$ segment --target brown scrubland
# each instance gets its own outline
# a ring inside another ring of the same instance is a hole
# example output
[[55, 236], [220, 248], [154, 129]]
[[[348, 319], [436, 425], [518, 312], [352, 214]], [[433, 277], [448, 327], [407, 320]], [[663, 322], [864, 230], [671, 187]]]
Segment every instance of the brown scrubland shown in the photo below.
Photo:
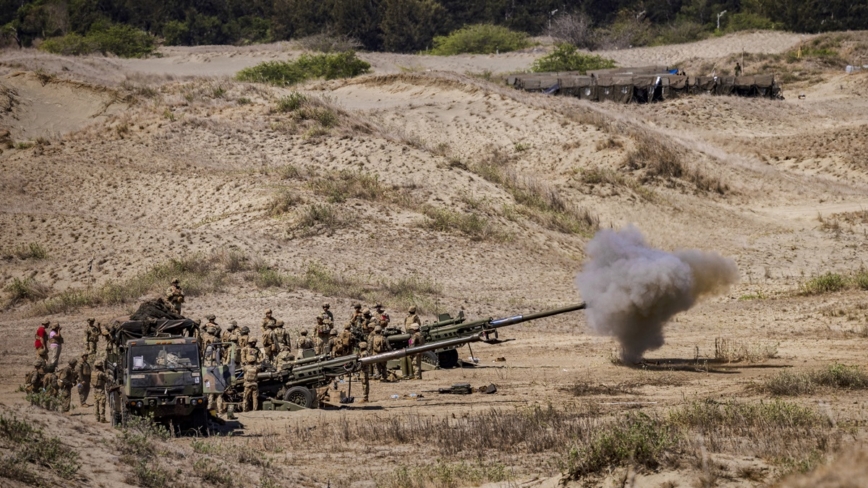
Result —
[[[868, 52], [868, 34], [856, 32], [816, 37], [757, 31], [697, 43], [601, 53], [622, 64], [676, 64], [690, 73], [725, 72], [744, 56], [746, 73], [773, 72], [783, 84], [785, 101], [697, 95], [648, 105], [619, 105], [515, 91], [502, 83], [502, 74], [527, 68], [547, 47], [500, 55], [443, 57], [364, 53], [373, 73], [353, 79], [309, 82], [289, 89], [234, 81], [234, 72], [260, 61], [297, 57], [291, 45], [164, 48], [161, 57], [137, 60], [55, 56], [33, 51], [0, 51], [0, 269], [3, 379], [0, 386], [0, 473], [4, 486], [337, 486], [341, 487], [580, 486], [867, 486], [864, 447], [868, 382], [864, 351], [868, 333], [868, 127], [868, 69], [845, 75], [844, 66]], [[330, 410], [245, 413], [210, 437], [174, 437], [145, 421], [117, 430], [96, 422], [91, 408], [77, 407], [68, 416], [32, 407], [19, 387], [33, 360], [33, 333], [43, 318], [65, 326], [64, 360], [83, 353], [86, 317], [106, 323], [162, 292], [178, 276], [188, 294], [184, 314], [197, 319], [213, 312], [221, 325], [235, 319], [258, 337], [263, 310], [270, 307], [295, 337], [311, 327], [323, 301], [343, 324], [354, 301], [385, 304], [394, 322], [414, 303], [426, 320], [463, 309], [470, 317], [498, 317], [539, 311], [581, 301], [574, 281], [595, 231], [635, 224], [653, 246], [666, 250], [695, 248], [717, 252], [736, 261], [741, 279], [727, 294], [705, 300], [665, 325], [666, 343], [635, 366], [621, 365], [613, 338], [591, 334], [581, 311], [503, 329], [506, 344], [461, 348], [461, 358], [478, 357], [477, 364], [426, 373], [424, 380], [372, 384], [370, 404]], [[458, 396], [429, 392], [456, 383], [497, 384], [497, 394]], [[819, 55], [799, 43], [836, 52]]]

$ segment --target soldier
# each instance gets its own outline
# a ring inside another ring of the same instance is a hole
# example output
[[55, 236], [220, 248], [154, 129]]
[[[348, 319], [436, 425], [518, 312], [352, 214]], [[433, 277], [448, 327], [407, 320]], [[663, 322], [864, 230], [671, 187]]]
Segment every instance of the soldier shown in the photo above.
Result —
[[57, 406], [57, 398], [58, 378], [53, 368], [45, 367], [46, 372], [43, 378], [43, 391], [45, 395], [43, 399], [44, 402], [42, 406], [47, 409], [54, 410]]
[[344, 329], [338, 336], [337, 345], [337, 349], [334, 353], [335, 357], [350, 354], [353, 350], [355, 346], [355, 339], [349, 325], [345, 325]]
[[[249, 338], [249, 333], [250, 331], [248, 326], [242, 326], [238, 335], [238, 340], [237, 344], [239, 353], [245, 349], [248, 345]], [[238, 358], [237, 363], [242, 359], [240, 354], [236, 356]]]
[[216, 322], [216, 315], [210, 314], [205, 317], [208, 321], [205, 326], [206, 332], [210, 326], [214, 328], [214, 332], [210, 332], [214, 337], [214, 342], [219, 342], [222, 335], [222, 329]]
[[[215, 321], [216, 317], [210, 314], [207, 318], [209, 321], [205, 328], [205, 332], [201, 335], [201, 346], [203, 357], [203, 366], [217, 366], [216, 353], [212, 348], [211, 354], [207, 354], [208, 346], [219, 342], [219, 332]], [[208, 398], [207, 410], [215, 410], [216, 404], [218, 395], [215, 393], [209, 393]]]
[[263, 331], [267, 330], [271, 324], [276, 325], [276, 319], [272, 315], [272, 310], [268, 308], [265, 312], [265, 316], [262, 321], [262, 327]]
[[[37, 359], [34, 364], [34, 370], [29, 372], [25, 377], [25, 392], [29, 395], [41, 392], [43, 387], [43, 378], [45, 374], [44, 368], [45, 364], [43, 360]], [[31, 403], [35, 405], [37, 400], [33, 397], [31, 397]]]
[[277, 343], [277, 338], [275, 332], [276, 322], [266, 324], [267, 329], [262, 333], [262, 344], [265, 356], [271, 361], [279, 352], [279, 347]]
[[305, 350], [306, 349], [314, 349], [314, 343], [312, 339], [308, 337], [308, 331], [303, 329], [300, 333], [301, 337], [299, 339], [297, 344], [299, 349]]
[[35, 348], [37, 357], [45, 362], [48, 362], [48, 333], [46, 330], [50, 325], [49, 320], [44, 320], [38, 328], [35, 337]]
[[324, 344], [323, 349], [323, 353], [332, 356], [330, 357], [335, 357], [335, 352], [338, 347], [338, 334], [336, 329], [331, 329], [330, 334], [329, 340]]
[[355, 303], [353, 306], [354, 310], [348, 323], [352, 326], [361, 326], [364, 321], [363, 313], [361, 304]]
[[97, 354], [97, 349], [99, 338], [101, 334], [99, 325], [95, 324], [95, 318], [88, 318], [85, 332], [86, 350], [87, 354], [95, 358]]
[[237, 321], [232, 320], [228, 328], [222, 333], [221, 338], [221, 342], [231, 342], [237, 344], [238, 342], [238, 334], [237, 330], [238, 328]]
[[[421, 332], [421, 326], [415, 323], [410, 326], [412, 333], [408, 343], [409, 347], [417, 347], [425, 344], [425, 339]], [[413, 356], [412, 360], [409, 364], [412, 368], [411, 372], [414, 379], [422, 380], [422, 367], [421, 369], [422, 354], [418, 353]]]
[[390, 320], [390, 316], [386, 313], [384, 308], [382, 304], [378, 303], [375, 305], [376, 317], [379, 321], [379, 325], [381, 325], [384, 329], [389, 326]]
[[76, 368], [77, 360], [74, 358], [69, 360], [68, 365], [59, 372], [58, 377], [58, 381], [60, 388], [60, 407], [62, 412], [66, 413], [70, 411], [71, 395], [71, 389], [79, 384], [76, 372]]
[[741, 76], [742, 72], [742, 67], [741, 67], [739, 62], [737, 62], [737, 63], [734, 70], [735, 71], [735, 75], [736, 77]]
[[182, 304], [184, 303], [184, 294], [181, 288], [179, 283], [179, 279], [176, 278], [172, 280], [171, 284], [166, 293], [166, 299], [174, 308], [177, 314], [181, 315]]
[[325, 302], [322, 306], [323, 310], [321, 317], [326, 324], [333, 325], [334, 323], [334, 318], [333, 314], [330, 310], [330, 304]]
[[92, 369], [91, 365], [88, 361], [89, 355], [88, 353], [83, 353], [80, 358], [75, 370], [79, 382], [78, 391], [80, 402], [80, 406], [84, 407], [91, 406], [86, 403], [91, 387], [91, 383]]
[[219, 341], [218, 331], [216, 323], [214, 323], [215, 317], [214, 315], [209, 315], [207, 318], [209, 319], [209, 323], [205, 327], [205, 332], [200, 335], [200, 345], [203, 355], [208, 346]]
[[[382, 329], [379, 325], [374, 328], [374, 334], [370, 345], [372, 354], [379, 354], [390, 351], [391, 349], [386, 338], [382, 333]], [[387, 381], [387, 368], [385, 362], [376, 363], [377, 370], [380, 377], [380, 381]]]
[[[258, 410], [259, 405], [258, 394], [258, 384], [257, 380], [258, 374], [258, 368], [254, 365], [247, 365], [244, 370], [244, 381], [243, 404], [242, 406], [243, 412], [254, 411]], [[255, 339], [251, 340], [255, 343]], [[252, 405], [252, 409], [248, 407]]]
[[275, 342], [279, 349], [279, 351], [291, 351], [291, 339], [288, 333], [284, 327], [285, 323], [282, 321], [278, 321], [274, 330]]
[[61, 334], [61, 328], [58, 322], [51, 325], [48, 342], [49, 348], [49, 358], [48, 365], [53, 371], [57, 368], [64, 341], [64, 339]]
[[[371, 365], [364, 365], [361, 370], [361, 380], [363, 388], [363, 397], [358, 403], [367, 403], [369, 400], [369, 391], [370, 375]], [[368, 356], [367, 347], [367, 342], [359, 342], [359, 353], [360, 357]]]
[[366, 333], [371, 333], [376, 326], [379, 325], [379, 319], [373, 316], [370, 310], [366, 308], [363, 312], [362, 321], [362, 330]]
[[406, 332], [410, 333], [412, 324], [416, 324], [421, 326], [421, 321], [418, 315], [416, 314], [417, 310], [416, 305], [410, 307], [408, 311], [408, 315], [404, 321], [404, 327]]
[[95, 365], [95, 372], [93, 376], [92, 385], [94, 389], [95, 412], [98, 423], [106, 423], [107, 421], [105, 417], [106, 409], [106, 395], [105, 388], [108, 381], [108, 377], [104, 370], [104, 366], [103, 362], [97, 362]]
[[246, 346], [242, 352], [242, 363], [246, 365], [255, 365], [259, 363], [260, 359], [260, 351], [256, 346], [257, 342], [257, 338], [249, 338]]
[[333, 330], [333, 324], [327, 324], [321, 315], [316, 318], [315, 332], [317, 339], [315, 346], [316, 354], [319, 355], [324, 353], [323, 350], [325, 345], [329, 338], [331, 330]]
[[112, 338], [113, 330], [114, 325], [109, 325], [100, 328], [100, 332], [103, 337], [105, 341], [105, 349], [106, 359], [113, 351], [113, 342]]

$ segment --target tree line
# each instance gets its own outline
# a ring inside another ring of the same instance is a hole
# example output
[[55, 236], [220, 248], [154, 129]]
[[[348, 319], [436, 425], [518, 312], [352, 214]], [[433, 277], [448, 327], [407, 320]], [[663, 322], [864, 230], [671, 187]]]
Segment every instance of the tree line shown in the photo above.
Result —
[[323, 34], [351, 39], [364, 49], [373, 51], [416, 52], [431, 48], [433, 38], [472, 24], [492, 24], [533, 35], [554, 31], [566, 24], [580, 45], [585, 34], [587, 47], [634, 45], [695, 40], [718, 30], [725, 31], [748, 29], [779, 29], [810, 33], [827, 31], [868, 28], [868, 0], [652, 0], [255, 0], [0, 0], [0, 25], [5, 38], [27, 47], [38, 40], [73, 34], [84, 36], [118, 24], [138, 29], [171, 45], [242, 44], [278, 41]]

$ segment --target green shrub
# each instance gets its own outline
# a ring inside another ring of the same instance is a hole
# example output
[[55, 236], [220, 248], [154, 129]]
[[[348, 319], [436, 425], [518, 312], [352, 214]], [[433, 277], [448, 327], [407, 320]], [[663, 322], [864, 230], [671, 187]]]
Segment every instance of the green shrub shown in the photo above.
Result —
[[739, 12], [731, 15], [726, 24], [726, 31], [731, 32], [747, 30], [771, 30], [776, 28], [776, 24], [768, 18], [758, 14], [750, 12]]
[[666, 451], [674, 448], [679, 440], [679, 436], [664, 422], [653, 419], [644, 414], [624, 416], [623, 422], [614, 423], [607, 428], [597, 430], [592, 440], [584, 448], [570, 452], [571, 477], [577, 478], [590, 473], [600, 472], [611, 466], [635, 464], [652, 469], [663, 463]]
[[438, 36], [433, 39], [434, 47], [430, 52], [435, 55], [478, 54], [489, 54], [497, 52], [507, 52], [529, 47], [529, 42], [525, 33], [512, 31], [505, 27], [488, 24], [479, 24], [466, 26], [451, 33], [447, 36]]
[[309, 99], [304, 94], [297, 92], [293, 92], [286, 96], [282, 97], [278, 100], [277, 107], [277, 111], [285, 113], [295, 111], [302, 107]]
[[531, 71], [536, 72], [577, 71], [583, 74], [590, 70], [615, 68], [615, 61], [596, 55], [591, 55], [578, 52], [576, 47], [569, 44], [562, 43], [557, 45], [555, 51], [543, 57], [536, 60], [531, 67]]
[[829, 272], [808, 281], [802, 285], [802, 294], [807, 295], [812, 295], [839, 291], [843, 289], [847, 286], [847, 282], [843, 275], [835, 273]]
[[652, 44], [657, 45], [678, 44], [698, 41], [707, 38], [711, 33], [703, 25], [696, 22], [688, 21], [680, 21], [670, 25], [663, 26], [658, 30]]
[[815, 372], [810, 376], [815, 384], [823, 386], [846, 389], [863, 389], [868, 388], [868, 375], [859, 366], [850, 366], [838, 363], [835, 363], [824, 369]]
[[153, 37], [145, 32], [128, 25], [98, 23], [84, 36], [72, 33], [65, 36], [49, 39], [41, 45], [40, 49], [56, 54], [71, 55], [83, 55], [98, 52], [105, 54], [111, 54], [127, 58], [142, 57], [152, 52], [155, 46]]
[[244, 69], [237, 73], [236, 78], [240, 81], [266, 83], [278, 86], [288, 86], [313, 78], [323, 78], [327, 80], [354, 77], [369, 72], [370, 64], [357, 58], [354, 51], [347, 51], [338, 53], [313, 55], [304, 54], [295, 61], [278, 61], [266, 62]]
[[76, 34], [72, 33], [61, 37], [56, 37], [48, 39], [39, 46], [41, 50], [55, 54], [66, 55], [84, 55], [93, 53], [98, 51], [99, 47], [94, 39]]

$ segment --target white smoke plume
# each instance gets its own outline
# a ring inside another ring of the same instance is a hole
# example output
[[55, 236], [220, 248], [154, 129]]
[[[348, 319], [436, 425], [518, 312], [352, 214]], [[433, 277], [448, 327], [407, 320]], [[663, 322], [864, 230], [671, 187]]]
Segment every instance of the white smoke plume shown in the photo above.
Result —
[[600, 230], [587, 245], [588, 260], [576, 279], [578, 288], [587, 304], [586, 312], [589, 325], [595, 332], [616, 337], [620, 344], [622, 360], [628, 364], [639, 363], [646, 351], [658, 349], [664, 344], [663, 327], [673, 315], [689, 309], [703, 296], [722, 293], [738, 280], [738, 270], [735, 262], [716, 253], [697, 250], [682, 250], [671, 253], [649, 247], [640, 231], [631, 225], [622, 230]]

